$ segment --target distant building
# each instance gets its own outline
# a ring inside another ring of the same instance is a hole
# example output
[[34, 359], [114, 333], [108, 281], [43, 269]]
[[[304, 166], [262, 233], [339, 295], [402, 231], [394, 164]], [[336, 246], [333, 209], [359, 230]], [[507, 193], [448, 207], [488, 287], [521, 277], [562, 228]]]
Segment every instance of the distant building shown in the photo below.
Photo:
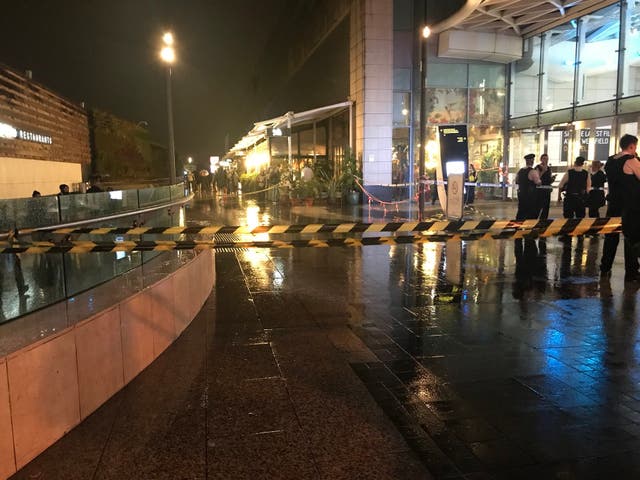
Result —
[[82, 182], [89, 172], [91, 159], [87, 115], [83, 107], [70, 101], [32, 80], [30, 73], [22, 74], [0, 64], [0, 198], [30, 197], [33, 190], [38, 190], [44, 195], [57, 193], [60, 183], [72, 184]]
[[[289, 7], [266, 45], [262, 64], [257, 65], [252, 85], [256, 104], [265, 105], [261, 121], [290, 111], [299, 112], [350, 100], [353, 104], [351, 147], [362, 168], [365, 185], [379, 196], [390, 196], [388, 183], [416, 182], [420, 149], [425, 148], [425, 168], [434, 168], [440, 161], [438, 125], [463, 125], [467, 128], [469, 158], [481, 171], [481, 181], [497, 182], [501, 164], [517, 170], [524, 154], [548, 152], [553, 166], [564, 170], [578, 154], [602, 161], [616, 149], [617, 139], [625, 133], [639, 134], [640, 118], [640, 5], [635, 2], [617, 2], [609, 0], [579, 0], [568, 2], [505, 0], [337, 0], [315, 1], [289, 0]], [[318, 138], [313, 151], [326, 151], [329, 165], [338, 163], [325, 138]], [[420, 110], [422, 94], [425, 99], [426, 136], [420, 139]], [[426, 84], [420, 82], [421, 47], [424, 42], [426, 53]], [[423, 25], [432, 26], [432, 34], [426, 41], [421, 35]]]

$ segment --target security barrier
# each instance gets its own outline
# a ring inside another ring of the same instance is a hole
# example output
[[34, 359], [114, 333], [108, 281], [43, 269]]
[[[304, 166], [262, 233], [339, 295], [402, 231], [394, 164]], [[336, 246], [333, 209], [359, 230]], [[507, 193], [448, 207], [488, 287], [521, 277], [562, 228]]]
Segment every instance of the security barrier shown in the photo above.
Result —
[[[21, 235], [26, 235], [39, 231], [45, 231], [52, 234], [70, 235], [77, 234], [104, 235], [177, 235], [252, 234], [265, 234], [278, 235], [282, 234], [355, 233], [359, 234], [388, 232], [393, 233], [424, 232], [428, 233], [441, 232], [455, 233], [473, 231], [507, 231], [515, 229], [534, 230], [540, 232], [551, 231], [551, 235], [558, 234], [570, 234], [577, 235], [593, 233], [611, 233], [621, 226], [621, 217], [606, 218], [523, 220], [496, 220], [492, 219], [460, 221], [447, 221], [437, 220], [409, 222], [368, 223], [310, 224], [241, 226], [214, 225], [191, 227], [114, 227], [94, 228], [90, 227], [66, 228], [52, 230], [30, 229], [17, 232]], [[571, 233], [576, 231], [581, 233]]]
[[266, 233], [272, 234], [339, 233], [398, 233], [402, 235], [352, 237], [344, 238], [251, 241], [205, 240], [152, 241], [78, 241], [18, 243], [6, 242], [0, 243], [0, 253], [19, 254], [113, 252], [221, 249], [225, 248], [288, 248], [311, 247], [317, 248], [338, 247], [358, 247], [372, 245], [396, 245], [454, 240], [466, 240], [534, 238], [561, 235], [577, 236], [588, 234], [620, 233], [622, 220], [618, 217], [611, 218], [583, 219], [529, 220], [519, 221], [511, 220], [443, 221], [365, 224], [367, 223], [290, 225], [249, 227], [227, 226], [148, 228], [61, 229], [53, 232], [68, 234], [74, 233], [139, 235], [144, 234], [243, 234]]

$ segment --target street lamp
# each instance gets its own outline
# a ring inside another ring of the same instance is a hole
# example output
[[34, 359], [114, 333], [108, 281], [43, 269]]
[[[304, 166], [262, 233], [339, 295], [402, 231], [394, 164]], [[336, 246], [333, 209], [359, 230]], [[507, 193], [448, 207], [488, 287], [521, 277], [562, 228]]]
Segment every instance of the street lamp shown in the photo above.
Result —
[[176, 56], [174, 46], [174, 38], [172, 32], [165, 32], [162, 37], [162, 46], [160, 52], [160, 59], [167, 65], [166, 86], [167, 107], [168, 121], [169, 147], [169, 156], [170, 184], [176, 184], [175, 159], [175, 154], [174, 131], [173, 123], [172, 100], [171, 79], [172, 81], [172, 66], [176, 60]]
[[426, 78], [426, 64], [427, 60], [426, 49], [426, 41], [432, 32], [428, 26], [424, 26], [421, 33], [420, 46], [420, 106], [419, 129], [419, 182], [419, 194], [418, 198], [419, 210], [419, 218], [421, 221], [424, 217], [424, 206], [425, 202], [424, 193], [425, 186], [424, 182], [425, 166], [426, 134], [426, 94], [425, 90]]

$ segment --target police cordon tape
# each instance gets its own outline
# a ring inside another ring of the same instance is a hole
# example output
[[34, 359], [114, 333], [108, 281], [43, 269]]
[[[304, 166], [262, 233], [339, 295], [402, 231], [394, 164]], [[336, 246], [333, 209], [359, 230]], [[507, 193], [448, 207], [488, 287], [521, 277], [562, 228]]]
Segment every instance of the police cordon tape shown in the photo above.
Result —
[[[339, 247], [357, 247], [373, 245], [397, 245], [458, 240], [470, 241], [474, 240], [536, 238], [560, 235], [576, 236], [588, 234], [598, 234], [619, 233], [621, 228], [620, 217], [595, 219], [572, 219], [512, 221], [508, 220], [463, 222], [421, 222], [425, 223], [458, 224], [461, 228], [466, 224], [491, 224], [497, 228], [444, 230], [433, 230], [427, 229], [413, 235], [408, 235], [412, 230], [376, 230], [376, 232], [403, 233], [403, 235], [350, 238], [302, 239], [285, 241], [277, 240], [255, 241], [186, 240], [170, 241], [133, 241], [129, 240], [112, 242], [75, 241], [67, 241], [59, 243], [49, 242], [36, 242], [25, 244], [6, 242], [0, 242], [0, 253], [13, 254], [116, 252], [188, 250], [243, 248], [289, 248], [312, 247], [316, 248]], [[405, 224], [375, 224], [379, 225], [407, 225]], [[420, 222], [413, 222], [409, 225], [415, 225]]]
[[406, 222], [368, 223], [310, 224], [239, 226], [215, 225], [186, 227], [175, 226], [171, 227], [83, 227], [52, 229], [28, 229], [12, 232], [13, 236], [30, 234], [36, 232], [67, 235], [76, 234], [103, 235], [182, 235], [241, 234], [265, 234], [278, 235], [282, 234], [353, 233], [359, 234], [368, 233], [397, 233], [420, 232], [432, 233], [439, 232], [457, 233], [463, 231], [487, 231], [517, 229], [562, 231], [562, 233], [585, 226], [594, 230], [587, 233], [599, 233], [600, 229], [620, 228], [621, 217], [609, 218], [522, 220], [496, 220], [492, 219], [476, 220], [457, 220], [447, 221], [437, 220]]

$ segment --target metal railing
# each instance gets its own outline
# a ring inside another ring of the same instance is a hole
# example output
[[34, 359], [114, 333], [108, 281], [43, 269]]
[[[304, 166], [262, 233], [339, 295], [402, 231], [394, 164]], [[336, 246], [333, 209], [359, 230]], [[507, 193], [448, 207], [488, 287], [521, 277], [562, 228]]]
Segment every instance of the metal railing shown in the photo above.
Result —
[[[189, 193], [183, 184], [136, 190], [123, 190], [95, 193], [20, 199], [0, 200], [0, 233], [36, 228], [44, 228], [28, 235], [20, 235], [20, 240], [29, 241], [45, 240], [52, 236], [45, 228], [61, 225], [131, 226], [135, 218], [136, 223], [151, 226], [180, 225], [180, 209], [165, 209], [165, 205], [172, 205], [187, 200]], [[155, 252], [110, 252], [89, 255], [67, 254], [5, 255], [0, 257], [0, 323], [23, 316], [34, 311], [72, 297], [121, 275], [165, 253]], [[154, 235], [145, 235], [134, 238], [138, 240], [153, 240]], [[94, 240], [92, 235], [80, 235], [77, 239]], [[167, 252], [170, 257], [174, 252]]]

